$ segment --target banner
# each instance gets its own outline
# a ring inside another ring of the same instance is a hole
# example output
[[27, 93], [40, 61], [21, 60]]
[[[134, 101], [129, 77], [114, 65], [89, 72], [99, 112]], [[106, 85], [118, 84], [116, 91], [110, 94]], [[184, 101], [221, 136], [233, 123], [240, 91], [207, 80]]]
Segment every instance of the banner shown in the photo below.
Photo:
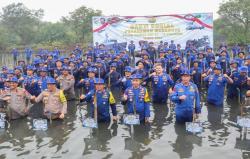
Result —
[[173, 39], [175, 44], [181, 44], [183, 49], [186, 45], [186, 41], [193, 41], [196, 45], [196, 47], [203, 47], [207, 45], [213, 47], [213, 13], [196, 13], [194, 14], [176, 14], [170, 15], [148, 16], [104, 16], [100, 17], [100, 16], [92, 18], [93, 28], [93, 41], [94, 43], [98, 42], [100, 44], [110, 45], [116, 42], [118, 43], [129, 44], [132, 39], [137, 46], [137, 49], [140, 49], [138, 45], [138, 41], [144, 40], [149, 42], [153, 42], [157, 45], [161, 41], [170, 43]]

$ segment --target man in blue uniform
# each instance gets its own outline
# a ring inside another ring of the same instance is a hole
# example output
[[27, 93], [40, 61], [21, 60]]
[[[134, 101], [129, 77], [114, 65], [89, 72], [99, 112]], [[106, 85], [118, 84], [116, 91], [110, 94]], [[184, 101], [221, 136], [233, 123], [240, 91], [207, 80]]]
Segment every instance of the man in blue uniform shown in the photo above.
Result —
[[106, 74], [105, 79], [106, 83], [108, 84], [108, 88], [109, 88], [113, 91], [115, 89], [120, 88], [118, 87], [119, 85], [119, 79], [121, 78], [121, 74], [120, 73], [116, 71], [117, 65], [116, 63], [112, 63], [110, 66], [110, 72]]
[[[242, 66], [240, 67], [238, 72], [234, 72], [231, 76], [231, 77], [233, 81], [233, 83], [228, 91], [228, 93], [227, 97], [231, 99], [236, 98], [234, 97], [239, 98], [240, 98], [240, 102], [241, 101], [243, 101], [245, 97], [245, 95], [247, 91], [247, 81], [248, 77], [247, 76], [248, 68], [246, 66]], [[239, 96], [240, 94], [240, 97]]]
[[[132, 87], [130, 87], [126, 89], [122, 99], [123, 103], [123, 104], [127, 103], [127, 108], [128, 114], [135, 114], [133, 113], [139, 114], [140, 121], [143, 122], [149, 122], [150, 112], [150, 106], [149, 104], [150, 100], [149, 95], [147, 89], [143, 87], [140, 85], [142, 77], [140, 74], [135, 74], [131, 76], [132, 82]], [[133, 111], [135, 110], [136, 112]]]
[[207, 102], [214, 105], [220, 107], [218, 106], [223, 106], [224, 92], [225, 87], [227, 83], [233, 83], [233, 80], [226, 74], [221, 74], [222, 69], [220, 65], [216, 65], [216, 66], [214, 69], [214, 74], [212, 74], [204, 78], [204, 81], [207, 82], [208, 82], [208, 87]]
[[31, 95], [38, 96], [41, 92], [41, 90], [38, 83], [38, 77], [33, 74], [34, 70], [34, 67], [30, 65], [28, 65], [27, 68], [27, 76], [24, 77], [24, 81], [23, 83], [24, 87]]
[[19, 53], [17, 49], [13, 48], [12, 52], [11, 52], [13, 56], [14, 63], [14, 67], [17, 63], [17, 60]]
[[96, 73], [94, 68], [90, 67], [88, 69], [88, 78], [82, 79], [78, 82], [77, 86], [80, 90], [80, 88], [84, 88], [84, 93], [86, 94], [90, 92], [90, 91], [94, 89], [95, 73]]
[[156, 64], [154, 68], [155, 68], [155, 72], [150, 75], [150, 80], [151, 78], [153, 92], [152, 99], [154, 103], [166, 103], [166, 102], [168, 98], [168, 94], [169, 90], [173, 85], [174, 83], [170, 76], [167, 73], [163, 72], [163, 68], [161, 64]]
[[39, 75], [38, 79], [38, 83], [41, 90], [43, 91], [47, 89], [47, 81], [49, 77], [47, 75], [47, 68], [45, 67], [41, 67], [43, 68], [39, 68], [38, 71]]
[[33, 50], [30, 48], [25, 48], [24, 52], [26, 57], [26, 60], [27, 64], [30, 64], [30, 62], [32, 55]]
[[173, 90], [173, 92], [171, 92], [171, 100], [177, 105], [175, 106], [176, 122], [179, 123], [192, 122], [193, 120], [193, 116], [196, 118], [198, 118], [198, 114], [200, 114], [201, 113], [200, 98], [197, 86], [194, 83], [190, 82], [191, 76], [190, 77], [190, 72], [188, 69], [184, 69], [181, 74], [181, 83], [176, 84]]
[[105, 89], [105, 84], [103, 79], [98, 78], [96, 79], [95, 80], [95, 89], [90, 91], [90, 92], [85, 95], [81, 95], [80, 100], [81, 98], [81, 102], [85, 100], [86, 101], [91, 103], [91, 116], [94, 117], [95, 117], [95, 107], [97, 107], [97, 121], [100, 122], [110, 122], [110, 108], [111, 108], [113, 116], [113, 120], [117, 120], [116, 103], [114, 98], [112, 94], [109, 90]]
[[123, 92], [124, 91], [128, 88], [132, 86], [132, 80], [130, 78], [131, 75], [133, 70], [132, 69], [130, 66], [126, 66], [125, 69], [125, 76], [124, 77], [119, 79], [120, 83], [122, 87]]

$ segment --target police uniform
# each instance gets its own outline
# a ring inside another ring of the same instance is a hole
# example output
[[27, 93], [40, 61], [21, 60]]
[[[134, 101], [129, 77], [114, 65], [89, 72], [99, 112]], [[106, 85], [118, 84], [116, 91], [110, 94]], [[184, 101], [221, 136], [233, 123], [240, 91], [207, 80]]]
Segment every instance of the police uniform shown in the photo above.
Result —
[[[71, 100], [75, 98], [75, 93], [74, 88], [75, 80], [73, 75], [68, 74], [67, 76], [61, 75], [57, 78], [57, 79], [59, 83], [61, 91], [62, 90], [64, 90], [65, 95], [67, 100]], [[63, 70], [65, 70], [69, 71], [69, 68], [68, 67], [64, 67]]]
[[[31, 95], [23, 88], [16, 87], [18, 88], [14, 91], [9, 90], [11, 89], [6, 89], [0, 97], [1, 99], [8, 98], [8, 99], [5, 104], [6, 106], [6, 110], [8, 118], [13, 119], [17, 119], [27, 115], [28, 106], [26, 102], [26, 100], [31, 98]], [[16, 77], [12, 77], [14, 78], [9, 79], [9, 82], [13, 82], [17, 83], [18, 81]]]
[[[43, 91], [42, 92], [36, 99], [35, 97], [35, 102], [37, 102], [37, 103], [41, 101], [44, 103], [44, 115], [51, 119], [51, 115], [53, 120], [53, 118], [57, 118], [59, 117], [61, 113], [66, 114], [67, 112], [67, 101], [65, 96], [62, 90], [60, 90], [56, 88], [56, 90], [55, 92], [51, 92], [47, 90]], [[48, 84], [56, 84], [56, 82], [53, 78], [49, 78], [47, 81]]]

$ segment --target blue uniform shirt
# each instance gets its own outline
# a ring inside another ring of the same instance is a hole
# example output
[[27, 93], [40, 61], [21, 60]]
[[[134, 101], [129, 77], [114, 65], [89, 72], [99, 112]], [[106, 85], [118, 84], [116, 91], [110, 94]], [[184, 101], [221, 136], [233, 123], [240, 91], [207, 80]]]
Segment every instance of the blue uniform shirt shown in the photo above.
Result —
[[[186, 122], [191, 122], [193, 118], [193, 112], [195, 109], [195, 113], [199, 114], [200, 112], [201, 114], [200, 98], [197, 86], [193, 83], [191, 82], [190, 81], [188, 86], [186, 86], [182, 83], [176, 84], [171, 95], [171, 99], [176, 105], [175, 104], [176, 121], [181, 123]], [[184, 100], [180, 100], [179, 97], [183, 95], [186, 95], [186, 99]]]

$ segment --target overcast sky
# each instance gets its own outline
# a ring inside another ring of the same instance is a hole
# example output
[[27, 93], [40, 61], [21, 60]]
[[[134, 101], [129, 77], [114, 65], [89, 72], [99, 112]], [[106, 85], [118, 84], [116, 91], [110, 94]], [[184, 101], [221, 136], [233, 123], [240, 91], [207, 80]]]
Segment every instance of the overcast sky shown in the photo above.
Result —
[[11, 3], [16, 2], [14, 3], [20, 2], [25, 4], [28, 8], [33, 9], [37, 9], [42, 8], [45, 12], [43, 20], [48, 21], [55, 22], [60, 20], [62, 16], [67, 16], [69, 12], [73, 11], [82, 5], [84, 5], [90, 8], [102, 10], [103, 14], [106, 15], [150, 15], [174, 14], [179, 13], [191, 13], [214, 12], [214, 18], [218, 18], [218, 14], [216, 12], [218, 11], [220, 3], [221, 3], [225, 0], [147, 0], [149, 1], [143, 0], [0, 0], [0, 8], [1, 8]]

